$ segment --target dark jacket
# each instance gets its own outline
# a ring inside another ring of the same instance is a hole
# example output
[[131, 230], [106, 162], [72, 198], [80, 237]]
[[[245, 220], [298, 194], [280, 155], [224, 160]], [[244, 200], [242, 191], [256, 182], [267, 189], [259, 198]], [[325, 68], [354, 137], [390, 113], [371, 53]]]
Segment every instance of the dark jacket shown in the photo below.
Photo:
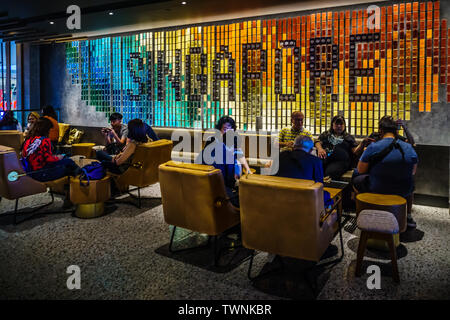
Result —
[[[322, 162], [319, 158], [308, 153], [302, 150], [294, 150], [292, 151], [284, 151], [280, 153], [278, 172], [274, 174], [276, 176], [309, 180], [314, 180], [312, 181], [323, 183], [323, 167]], [[333, 203], [328, 192], [324, 190], [324, 199], [325, 207]]]

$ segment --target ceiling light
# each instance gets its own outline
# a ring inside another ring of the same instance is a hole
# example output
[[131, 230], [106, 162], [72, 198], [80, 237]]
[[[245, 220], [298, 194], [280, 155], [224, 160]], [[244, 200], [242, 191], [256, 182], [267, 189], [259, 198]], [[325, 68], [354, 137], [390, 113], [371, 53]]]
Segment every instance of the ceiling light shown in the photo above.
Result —
[[182, 5], [186, 5], [187, 3], [188, 2], [185, 1], [181, 2]]
[[48, 22], [52, 25], [55, 23], [52, 21]]
[[108, 13], [110, 16], [114, 15], [114, 12], [110, 12]]

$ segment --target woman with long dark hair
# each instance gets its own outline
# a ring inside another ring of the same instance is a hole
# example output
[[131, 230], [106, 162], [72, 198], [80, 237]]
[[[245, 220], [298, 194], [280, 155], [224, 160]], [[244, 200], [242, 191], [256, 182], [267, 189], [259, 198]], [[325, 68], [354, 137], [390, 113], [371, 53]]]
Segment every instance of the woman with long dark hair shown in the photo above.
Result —
[[127, 143], [124, 148], [119, 154], [112, 156], [107, 153], [103, 151], [96, 151], [96, 158], [101, 161], [105, 168], [110, 171], [117, 174], [121, 174], [128, 168], [130, 163], [131, 163], [132, 157], [138, 145], [148, 142], [148, 138], [146, 134], [146, 128], [142, 120], [138, 119], [133, 119], [128, 122], [128, 136]]
[[41, 181], [49, 181], [58, 179], [62, 177], [71, 175], [72, 176], [79, 174], [80, 169], [71, 158], [66, 158], [62, 155], [54, 155], [52, 151], [52, 146], [49, 137], [49, 132], [52, 126], [52, 122], [43, 116], [36, 121], [31, 130], [29, 136], [30, 136], [24, 143], [22, 147], [22, 157], [25, 158], [29, 165], [31, 172], [28, 174], [34, 179]]
[[49, 137], [52, 143], [53, 147], [55, 147], [58, 142], [59, 134], [59, 126], [56, 113], [53, 107], [49, 105], [46, 105], [42, 110], [42, 116], [48, 119], [52, 122], [52, 126], [49, 133]]
[[332, 118], [330, 129], [320, 134], [318, 140], [316, 140], [315, 145], [319, 158], [323, 159], [324, 171], [325, 176], [328, 176], [335, 180], [340, 178], [346, 171], [350, 169], [353, 155], [358, 154], [363, 147], [362, 144], [357, 145], [355, 138], [346, 131], [346, 127], [345, 118], [341, 115], [337, 115]]

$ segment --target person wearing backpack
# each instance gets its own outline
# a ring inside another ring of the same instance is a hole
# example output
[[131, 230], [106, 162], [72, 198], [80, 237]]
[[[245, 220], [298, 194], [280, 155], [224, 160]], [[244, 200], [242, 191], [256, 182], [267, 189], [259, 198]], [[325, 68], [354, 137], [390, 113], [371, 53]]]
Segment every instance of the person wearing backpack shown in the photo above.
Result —
[[[353, 186], [356, 192], [369, 192], [383, 194], [392, 194], [401, 196], [407, 198], [412, 194], [414, 187], [413, 177], [416, 171], [418, 162], [418, 157], [412, 145], [397, 138], [397, 124], [391, 116], [383, 116], [379, 122], [379, 129], [382, 139], [376, 142], [372, 142], [363, 153], [358, 163], [357, 171], [352, 180]], [[415, 227], [415, 223], [409, 211], [408, 213], [407, 221], [408, 227]]]

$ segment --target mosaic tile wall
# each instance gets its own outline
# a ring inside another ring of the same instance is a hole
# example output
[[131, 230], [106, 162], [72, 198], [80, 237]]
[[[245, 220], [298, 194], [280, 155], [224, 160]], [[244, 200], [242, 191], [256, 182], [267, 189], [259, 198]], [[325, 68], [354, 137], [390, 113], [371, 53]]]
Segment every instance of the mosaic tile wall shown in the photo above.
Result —
[[66, 43], [66, 63], [73, 85], [81, 85], [82, 99], [107, 116], [115, 111], [124, 113], [124, 122], [137, 117], [155, 126], [195, 128], [211, 128], [220, 116], [227, 114], [235, 118], [239, 129], [248, 130], [261, 129], [275, 131], [290, 125], [290, 113], [296, 109], [305, 113], [305, 127], [316, 135], [329, 128], [331, 117], [339, 113], [345, 115], [349, 131], [356, 136], [368, 135], [378, 126], [378, 119], [387, 114], [410, 121], [411, 108], [417, 108], [421, 112], [433, 112], [432, 104], [439, 102], [439, 86], [444, 89], [450, 102], [450, 62], [447, 58], [450, 42], [446, 19], [440, 19], [440, 2], [402, 3], [379, 7], [380, 21], [374, 20], [374, 13], [366, 10], [349, 10], [322, 12], [299, 16], [266, 20], [260, 19], [152, 32]]

